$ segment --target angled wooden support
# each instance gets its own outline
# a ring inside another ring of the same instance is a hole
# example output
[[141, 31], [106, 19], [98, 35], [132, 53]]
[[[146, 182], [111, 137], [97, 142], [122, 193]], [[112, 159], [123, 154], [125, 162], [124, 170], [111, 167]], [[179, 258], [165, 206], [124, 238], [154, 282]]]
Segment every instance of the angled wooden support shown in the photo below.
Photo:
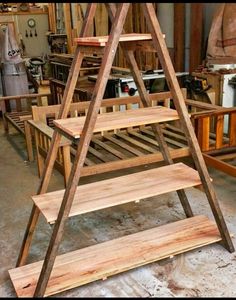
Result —
[[[133, 50], [127, 50], [121, 43], [122, 50], [124, 51], [125, 57], [129, 65], [130, 70], [136, 84], [141, 100], [144, 107], [152, 106], [152, 104], [146, 89], [137, 64]], [[153, 131], [158, 144], [166, 164], [174, 164], [172, 159], [166, 142], [163, 135], [161, 127], [158, 123], [151, 125]], [[178, 190], [177, 193], [185, 213], [187, 217], [192, 217], [193, 213], [185, 192], [184, 190]], [[116, 9], [115, 4], [109, 4], [106, 4], [108, 9], [109, 15], [111, 22], [113, 21]], [[123, 33], [125, 33], [124, 31], [123, 29]]]
[[92, 136], [96, 120], [104, 93], [116, 51], [130, 3], [122, 3], [118, 8], [115, 19], [112, 26], [110, 36], [107, 44], [105, 48], [103, 61], [99, 72], [97, 81], [95, 86], [87, 116], [77, 149], [77, 153], [65, 192], [57, 220], [54, 227], [52, 235], [46, 255], [39, 278], [35, 291], [34, 297], [41, 297], [44, 295], [47, 285], [55, 260], [60, 242], [63, 234], [65, 223], [68, 217], [73, 200], [79, 182], [82, 166], [83, 168], [84, 163]]
[[[58, 118], [66, 118], [69, 111], [70, 104], [72, 100], [72, 98], [79, 74], [84, 54], [81, 53], [79, 48], [77, 47], [75, 55], [75, 58], [72, 63], [69, 74], [67, 83], [65, 89], [62, 103]], [[56, 157], [61, 137], [59, 133], [55, 131], [52, 140], [45, 164], [43, 173], [41, 179], [37, 194], [45, 193], [47, 190], [52, 171]], [[20, 266], [25, 264], [28, 254], [30, 245], [32, 240], [34, 231], [37, 223], [40, 212], [34, 204], [33, 206], [29, 220], [20, 251], [16, 265]], [[96, 9], [96, 3], [88, 4], [88, 8], [86, 13], [85, 18], [81, 32], [81, 36], [87, 36], [87, 35], [92, 24]]]
[[232, 252], [234, 251], [234, 247], [231, 239], [221, 210], [212, 184], [210, 178], [208, 171], [199, 146], [185, 105], [183, 96], [177, 80], [173, 66], [161, 31], [159, 23], [156, 17], [155, 12], [151, 3], [144, 3], [140, 5], [142, 5], [146, 18], [147, 24], [152, 36], [154, 45], [158, 52], [160, 62], [164, 71], [168, 85], [170, 90], [173, 94], [173, 98], [176, 109], [180, 117], [181, 122], [186, 135], [193, 159], [196, 165], [198, 171], [201, 178], [204, 189], [216, 221], [217, 225], [222, 237], [223, 242], [228, 251]]

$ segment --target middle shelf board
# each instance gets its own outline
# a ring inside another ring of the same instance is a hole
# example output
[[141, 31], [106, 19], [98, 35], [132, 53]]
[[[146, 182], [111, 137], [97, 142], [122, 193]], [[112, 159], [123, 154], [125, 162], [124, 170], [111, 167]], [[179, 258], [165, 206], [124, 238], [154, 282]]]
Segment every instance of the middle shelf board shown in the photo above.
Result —
[[[182, 163], [178, 163], [174, 164], [118, 177], [78, 186], [76, 192], [69, 216], [71, 217], [77, 215], [122, 204], [174, 191], [200, 185], [201, 183], [198, 172]], [[58, 214], [65, 190], [62, 190], [33, 196], [32, 198], [35, 204], [46, 218], [47, 222], [52, 223], [56, 221]]]
[[[177, 111], [173, 109], [168, 108], [161, 106], [157, 106], [153, 107], [142, 108], [124, 111], [106, 113], [98, 115], [96, 122], [95, 127], [93, 131], [94, 133], [98, 132], [124, 128], [149, 124], [178, 120], [179, 118]], [[79, 117], [75, 118], [71, 118], [54, 120], [54, 125], [70, 136], [74, 138], [79, 138], [82, 132], [86, 118], [87, 117]]]

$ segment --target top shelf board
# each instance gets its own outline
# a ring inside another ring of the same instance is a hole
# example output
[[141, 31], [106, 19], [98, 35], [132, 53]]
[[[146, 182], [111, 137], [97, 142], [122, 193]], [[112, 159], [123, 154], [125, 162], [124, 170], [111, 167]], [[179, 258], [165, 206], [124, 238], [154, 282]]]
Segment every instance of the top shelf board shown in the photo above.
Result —
[[[85, 46], [99, 46], [104, 47], [108, 41], [109, 36], [99, 36], [95, 37], [88, 37], [76, 38], [75, 41], [78, 45]], [[152, 38], [151, 34], [131, 33], [133, 34], [122, 34], [120, 37], [120, 42], [139, 41], [148, 41], [152, 40]]]

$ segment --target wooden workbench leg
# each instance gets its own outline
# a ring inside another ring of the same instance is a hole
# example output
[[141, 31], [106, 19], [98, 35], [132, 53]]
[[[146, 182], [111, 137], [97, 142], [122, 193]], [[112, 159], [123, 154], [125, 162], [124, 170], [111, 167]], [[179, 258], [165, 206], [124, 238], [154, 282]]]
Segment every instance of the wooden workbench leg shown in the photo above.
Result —
[[155, 11], [152, 3], [141, 3], [144, 13], [148, 28], [152, 35], [153, 40], [153, 44], [158, 53], [160, 62], [165, 74], [168, 85], [173, 97], [175, 107], [179, 115], [181, 123], [183, 127], [194, 162], [198, 171], [209, 203], [214, 216], [225, 247], [231, 252], [235, 250], [219, 205], [207, 168], [205, 163], [195, 134], [189, 116], [182, 93], [177, 80], [176, 76], [169, 54], [158, 20], [157, 20]]
[[[79, 48], [77, 46], [74, 59], [71, 66], [68, 78], [68, 83], [65, 88], [62, 103], [59, 114], [59, 118], [66, 118], [69, 111], [70, 106], [76, 85], [84, 54], [80, 52]], [[60, 134], [55, 131], [53, 135], [52, 140], [48, 154], [46, 159], [44, 171], [41, 179], [37, 194], [41, 194], [46, 192], [48, 187], [50, 178], [56, 158], [59, 145], [61, 138]], [[16, 266], [20, 266], [24, 264], [26, 260], [29, 250], [30, 245], [32, 241], [33, 235], [37, 222], [39, 216], [39, 212], [38, 208], [34, 204], [24, 237], [19, 255]], [[96, 4], [91, 2], [88, 6], [83, 25], [81, 32], [81, 36], [86, 36], [90, 27], [91, 27], [94, 16], [96, 9]]]

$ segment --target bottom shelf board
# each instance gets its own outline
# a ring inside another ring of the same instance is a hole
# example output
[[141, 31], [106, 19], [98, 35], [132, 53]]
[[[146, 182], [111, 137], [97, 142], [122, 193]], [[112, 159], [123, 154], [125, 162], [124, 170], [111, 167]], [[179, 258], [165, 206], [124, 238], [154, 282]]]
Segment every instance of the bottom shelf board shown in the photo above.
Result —
[[[55, 262], [44, 296], [48, 296], [101, 279], [107, 278], [109, 276], [159, 260], [210, 244], [221, 241], [221, 237], [215, 222], [210, 220], [205, 216], [199, 215], [140, 232], [98, 244], [57, 256]], [[18, 297], [33, 297], [37, 282], [42, 266], [43, 261], [33, 263], [9, 270], [10, 276]]]

